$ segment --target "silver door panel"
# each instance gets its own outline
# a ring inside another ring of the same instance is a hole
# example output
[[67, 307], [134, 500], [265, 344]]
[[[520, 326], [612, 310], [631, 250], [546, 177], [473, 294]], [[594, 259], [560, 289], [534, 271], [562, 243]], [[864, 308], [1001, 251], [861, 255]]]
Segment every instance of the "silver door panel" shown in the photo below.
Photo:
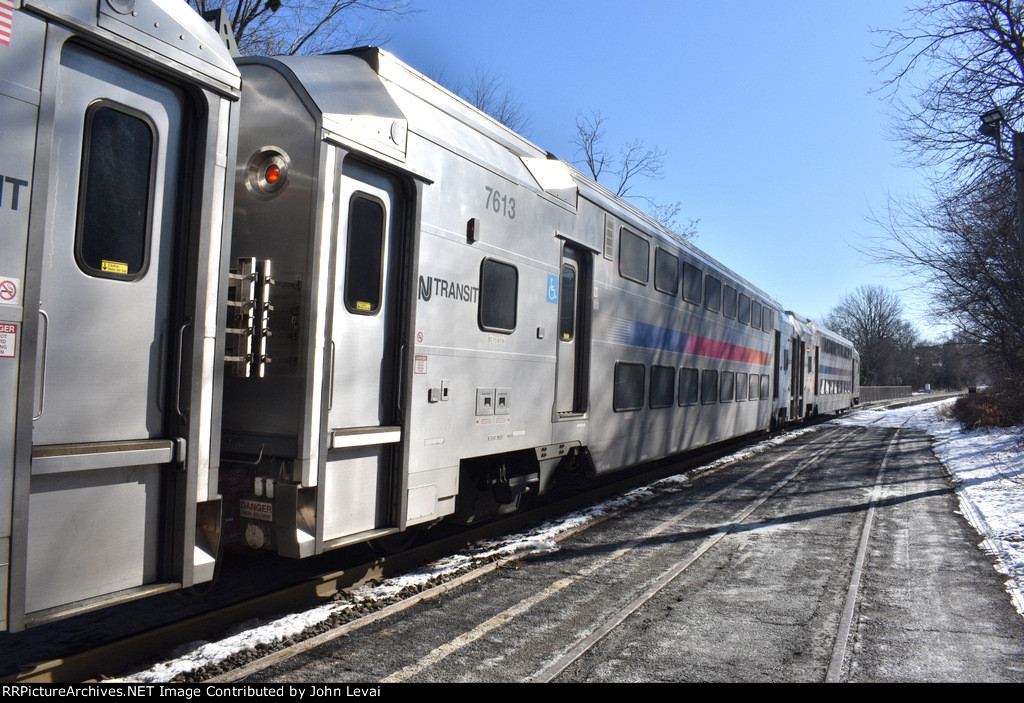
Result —
[[[170, 276], [174, 218], [170, 199], [175, 195], [178, 149], [170, 141], [181, 129], [181, 101], [175, 91], [71, 45], [62, 53], [51, 182], [53, 190], [47, 228], [51, 237], [42, 262], [41, 307], [46, 316], [43, 344], [46, 356], [33, 438], [35, 445], [155, 437], [163, 432], [164, 391], [163, 378], [168, 363]], [[155, 131], [156, 157], [148, 267], [139, 280], [128, 281], [90, 276], [75, 261], [74, 246], [85, 113], [90, 105], [100, 100], [143, 112]], [[161, 192], [160, 183], [168, 183], [169, 192]]]
[[387, 496], [386, 463], [384, 454], [387, 450], [387, 445], [376, 445], [329, 451], [327, 457], [323, 486], [326, 507], [323, 528], [323, 538], [325, 542], [344, 536], [368, 531], [383, 526], [382, 519]]
[[157, 579], [160, 531], [161, 465], [151, 465], [75, 472], [33, 475], [28, 528], [29, 565], [26, 585], [26, 612], [32, 612], [149, 583]]
[[[170, 397], [167, 382], [179, 329], [172, 329], [171, 298], [180, 136], [184, 102], [176, 89], [69, 42], [61, 51], [53, 116], [53, 145], [49, 168], [45, 238], [40, 273], [40, 313], [32, 468], [29, 492], [25, 611], [30, 613], [153, 583], [159, 576], [166, 517], [163, 513], [163, 474], [175, 453], [167, 425], [177, 398]], [[135, 277], [106, 277], [85, 272], [76, 257], [79, 198], [87, 115], [98, 106], [131, 115], [147, 124], [152, 140], [150, 202], [148, 208], [148, 254]]]
[[[402, 428], [392, 424], [395, 410], [394, 354], [391, 325], [399, 311], [395, 290], [393, 257], [401, 256], [396, 237], [395, 186], [387, 179], [371, 171], [345, 163], [338, 177], [335, 192], [337, 212], [336, 219], [335, 283], [331, 335], [328, 424], [330, 435], [329, 451], [324, 465], [322, 541], [326, 542], [347, 536], [393, 525], [397, 516], [390, 514], [394, 446], [401, 442]], [[355, 198], [365, 199], [383, 208], [383, 249], [379, 300], [374, 311], [353, 309], [350, 301], [346, 301], [346, 274], [351, 208]]]

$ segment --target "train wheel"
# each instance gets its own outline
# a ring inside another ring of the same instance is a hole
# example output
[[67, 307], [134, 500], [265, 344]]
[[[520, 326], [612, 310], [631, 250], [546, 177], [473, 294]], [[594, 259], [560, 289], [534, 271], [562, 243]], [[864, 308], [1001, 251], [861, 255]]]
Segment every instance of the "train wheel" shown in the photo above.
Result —
[[376, 539], [371, 540], [367, 543], [370, 549], [379, 555], [384, 556], [396, 554], [403, 552], [411, 548], [416, 543], [423, 532], [419, 526], [414, 526], [403, 531], [395, 533]]

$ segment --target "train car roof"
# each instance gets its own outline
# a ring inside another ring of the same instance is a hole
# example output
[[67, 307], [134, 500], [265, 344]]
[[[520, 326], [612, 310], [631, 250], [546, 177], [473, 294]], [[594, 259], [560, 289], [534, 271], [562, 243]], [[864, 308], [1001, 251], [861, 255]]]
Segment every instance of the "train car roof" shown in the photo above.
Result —
[[321, 111], [325, 128], [376, 152], [428, 181], [436, 180], [423, 164], [407, 162], [407, 137], [410, 133], [493, 170], [562, 207], [576, 212], [580, 197], [616, 216], [624, 225], [685, 252], [705, 267], [735, 281], [778, 309], [782, 307], [767, 293], [583, 173], [538, 146], [384, 50], [374, 47], [365, 47], [323, 56], [258, 58], [244, 59], [240, 63], [275, 63], [287, 67]]
[[129, 49], [136, 55], [132, 58], [185, 76], [223, 94], [236, 98], [241, 85], [240, 75], [231, 52], [217, 30], [182, 0], [134, 0], [130, 2], [84, 2], [72, 0], [31, 0], [23, 3], [22, 9], [49, 18], [118, 51]]
[[843, 336], [820, 323], [814, 321], [787, 309], [784, 314], [790, 317], [793, 324], [802, 331], [812, 332], [816, 332], [848, 345], [854, 349], [854, 344]]

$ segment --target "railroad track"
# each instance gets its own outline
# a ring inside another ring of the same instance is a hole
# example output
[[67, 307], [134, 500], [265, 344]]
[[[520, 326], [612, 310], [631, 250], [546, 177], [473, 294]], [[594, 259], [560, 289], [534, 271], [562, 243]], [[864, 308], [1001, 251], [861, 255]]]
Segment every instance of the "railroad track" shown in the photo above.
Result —
[[[789, 628], [809, 644], [808, 662], [795, 680], [847, 681], [865, 656], [851, 653], [866, 621], [857, 620], [866, 561], [879, 507], [893, 507], [914, 500], [940, 494], [935, 488], [917, 487], [921, 477], [908, 470], [906, 451], [928, 445], [917, 437], [906, 440], [903, 431], [864, 427], [831, 427], [810, 437], [806, 447], [783, 448], [703, 486], [698, 499], [684, 489], [678, 502], [667, 498], [656, 512], [568, 547], [563, 556], [539, 557], [482, 583], [472, 591], [453, 591], [445, 602], [443, 629], [435, 608], [422, 608], [382, 625], [371, 617], [216, 678], [214, 682], [349, 681], [590, 681], [632, 680], [617, 677], [624, 650], [667, 653], [676, 643], [644, 639], [674, 603], [702, 598], [711, 586], [702, 581], [732, 559], [751, 557], [735, 550], [744, 533], [757, 538], [786, 525], [798, 527], [789, 534], [799, 534], [806, 521], [838, 519], [837, 548], [825, 598], [813, 601], [814, 625]], [[848, 482], [852, 475], [831, 467], [867, 450], [870, 454], [849, 463], [864, 482]], [[690, 654], [715, 642], [699, 639], [677, 649]], [[781, 582], [756, 580], [753, 595], [769, 592]], [[700, 630], [700, 617], [678, 621], [677, 627]], [[846, 494], [838, 501], [818, 502], [823, 491]], [[935, 631], [929, 625], [921, 649], [927, 653]], [[443, 597], [449, 588], [440, 586], [422, 597]], [[659, 669], [624, 670], [655, 677], [657, 681]], [[577, 611], [582, 603], [587, 612], [580, 616], [562, 616], [562, 612]], [[339, 638], [368, 627], [349, 643]], [[875, 546], [880, 549], [893, 538], [884, 534]], [[711, 610], [706, 616], [720, 620], [728, 615]], [[416, 607], [418, 598], [393, 609]], [[877, 643], [860, 640], [860, 646], [870, 649]], [[651, 564], [669, 564], [658, 574]], [[756, 666], [746, 673], [759, 679]], [[689, 575], [698, 566], [704, 575]]]
[[[421, 565], [463, 549], [477, 542], [513, 532], [669, 475], [687, 471], [734, 452], [765, 437], [759, 434], [721, 443], [712, 447], [662, 460], [618, 474], [574, 495], [544, 503], [501, 519], [468, 528], [393, 555], [382, 556], [317, 575], [294, 584], [204, 612], [78, 652], [45, 660], [17, 665], [15, 670], [0, 677], [0, 683], [60, 683], [97, 681], [122, 675], [133, 667], [159, 657], [187, 643], [212, 639], [241, 622], [272, 617], [329, 602], [362, 585], [407, 572]], [[309, 639], [321, 634], [318, 630], [336, 629], [346, 624], [335, 617], [327, 623], [303, 633], [300, 639]], [[188, 678], [201, 680], [254, 655], [248, 654], [226, 663], [214, 672], [200, 672]], [[440, 590], [431, 590], [418, 598], [428, 597], [452, 586], [441, 583]], [[280, 647], [264, 646], [263, 650], [268, 653]], [[381, 603], [378, 612], [395, 604]], [[455, 577], [461, 583], [473, 577]], [[487, 570], [504, 562], [498, 559]], [[399, 601], [414, 602], [402, 597]]]
[[[710, 450], [662, 461], [603, 483], [582, 494], [550, 502], [517, 514], [432, 541], [399, 554], [377, 558], [309, 578], [300, 583], [172, 623], [80, 653], [26, 666], [0, 679], [6, 683], [45, 683], [93, 681], [128, 671], [131, 667], [158, 657], [185, 643], [212, 639], [238, 623], [256, 618], [262, 619], [327, 603], [362, 585], [407, 572], [423, 564], [466, 549], [469, 545], [522, 529], [665, 476], [688, 471], [754, 443], [752, 437], [719, 445]], [[330, 619], [281, 644], [260, 646], [257, 651], [238, 655], [212, 669], [197, 671], [187, 676], [190, 681], [235, 681], [284, 657], [354, 631], [392, 613], [438, 595], [501, 566], [516, 557], [489, 557], [486, 563], [467, 566], [465, 571], [415, 593], [396, 596], [392, 601], [360, 606]], [[552, 681], [617, 626], [729, 534], [728, 529], [710, 537], [688, 561], [676, 565], [600, 627], [569, 649], [560, 659], [536, 674], [534, 681]], [[821, 449], [733, 518], [733, 529], [821, 456]], [[686, 517], [682, 513], [655, 529], [665, 531]], [[915, 397], [899, 404], [925, 402]], [[415, 672], [398, 673], [394, 676], [409, 678]], [[111, 662], [118, 662], [117, 670], [111, 669]]]

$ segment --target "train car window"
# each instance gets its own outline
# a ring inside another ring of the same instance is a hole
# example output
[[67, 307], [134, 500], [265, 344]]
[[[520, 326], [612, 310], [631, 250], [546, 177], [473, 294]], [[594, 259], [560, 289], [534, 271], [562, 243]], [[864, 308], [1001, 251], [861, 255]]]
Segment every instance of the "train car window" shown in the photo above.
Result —
[[734, 372], [725, 371], [721, 373], [720, 396], [720, 401], [724, 403], [733, 401], [735, 392], [735, 376]]
[[751, 302], [750, 321], [751, 326], [757, 329], [761, 329], [762, 319], [762, 307], [760, 303], [752, 300]]
[[655, 279], [654, 284], [656, 289], [660, 291], [674, 296], [678, 294], [679, 280], [679, 258], [659, 247], [657, 247], [655, 255]]
[[698, 370], [691, 368], [680, 368], [679, 373], [679, 405], [695, 405], [698, 401], [699, 379]]
[[510, 334], [515, 330], [517, 318], [518, 271], [514, 266], [491, 259], [484, 259], [481, 265], [479, 308], [479, 326], [485, 331], [497, 332]]
[[772, 331], [774, 328], [774, 311], [767, 307], [763, 307], [763, 321], [762, 328], [766, 331]]
[[744, 372], [738, 372], [736, 378], [736, 400], [741, 402], [747, 400], [748, 384], [748, 374]]
[[705, 277], [705, 307], [709, 310], [715, 312], [719, 312], [721, 308], [721, 281], [717, 278], [710, 275]]
[[751, 300], [747, 295], [740, 293], [739, 297], [737, 317], [738, 322], [745, 324], [748, 324], [750, 319], [750, 310]]
[[614, 411], [619, 412], [638, 410], [643, 407], [645, 391], [645, 368], [643, 364], [616, 362], [614, 372], [613, 407]]
[[760, 375], [760, 399], [768, 399], [770, 396], [770, 380], [768, 375]]
[[675, 367], [656, 366], [651, 366], [651, 384], [650, 407], [653, 408], [671, 407], [674, 403], [675, 383]]
[[683, 297], [686, 301], [697, 304], [702, 303], [703, 277], [701, 270], [697, 267], [685, 261], [683, 267]]
[[351, 198], [345, 273], [344, 299], [346, 307], [352, 314], [375, 315], [381, 307], [384, 258], [385, 224], [384, 206], [380, 201], [361, 194], [356, 194]]
[[569, 266], [562, 268], [559, 296], [559, 339], [567, 342], [573, 340], [575, 333], [575, 326], [576, 304], [575, 298], [576, 292], [576, 270]]
[[718, 396], [718, 372], [715, 370], [703, 370], [702, 377], [701, 400], [702, 404], [712, 404], [717, 402]]
[[751, 400], [757, 400], [759, 397], [759, 375], [755, 374], [750, 374], [749, 378], [748, 399]]
[[723, 315], [728, 318], [735, 318], [737, 313], [737, 290], [731, 286], [725, 285], [723, 293], [723, 297], [722, 301], [723, 305]]
[[647, 240], [623, 228], [620, 232], [619, 263], [619, 275], [625, 278], [646, 285], [649, 279], [649, 253], [650, 245]]
[[122, 280], [135, 280], [144, 275], [148, 262], [155, 156], [155, 137], [152, 125], [140, 116], [102, 102], [92, 105], [86, 114], [82, 171], [75, 245], [75, 256], [79, 267], [89, 275]]

